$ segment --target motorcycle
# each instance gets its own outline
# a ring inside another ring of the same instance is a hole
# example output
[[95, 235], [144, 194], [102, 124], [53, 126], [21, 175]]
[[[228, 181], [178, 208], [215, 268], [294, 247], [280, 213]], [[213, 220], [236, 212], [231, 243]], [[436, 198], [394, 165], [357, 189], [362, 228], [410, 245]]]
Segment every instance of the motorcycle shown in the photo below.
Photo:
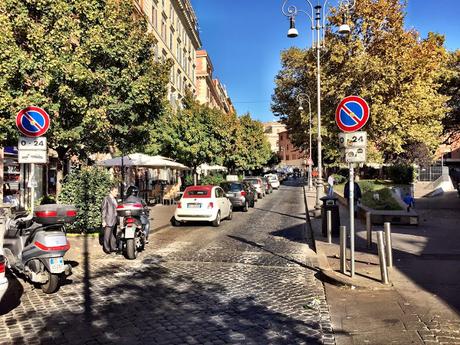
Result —
[[117, 246], [127, 259], [133, 260], [137, 258], [138, 253], [144, 249], [146, 244], [145, 228], [149, 224], [143, 224], [142, 218], [148, 216], [148, 208], [140, 203], [131, 203], [126, 201], [117, 206], [118, 225], [117, 234]]
[[66, 234], [65, 225], [75, 221], [77, 213], [75, 206], [48, 204], [35, 207], [33, 214], [22, 216], [7, 214], [4, 238], [4, 254], [6, 258], [8, 267], [14, 272], [23, 276], [32, 283], [39, 284], [44, 293], [49, 294], [56, 292], [60, 286], [61, 278], [71, 275], [72, 270], [70, 265], [64, 263], [63, 257], [70, 247]]

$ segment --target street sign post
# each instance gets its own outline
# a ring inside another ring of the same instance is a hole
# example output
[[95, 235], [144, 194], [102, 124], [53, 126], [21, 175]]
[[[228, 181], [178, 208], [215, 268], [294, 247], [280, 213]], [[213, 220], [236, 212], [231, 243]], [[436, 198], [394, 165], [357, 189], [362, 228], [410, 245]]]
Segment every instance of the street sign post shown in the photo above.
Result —
[[37, 182], [35, 179], [35, 163], [47, 164], [47, 142], [45, 137], [41, 137], [48, 131], [50, 124], [50, 118], [44, 109], [33, 106], [29, 106], [19, 111], [16, 117], [16, 125], [18, 129], [24, 137], [20, 137], [18, 143], [18, 163], [30, 163], [30, 177], [28, 185], [31, 195], [30, 204], [31, 210], [33, 213], [34, 205], [35, 189], [37, 186]]
[[357, 131], [363, 127], [367, 122], [369, 118], [369, 107], [366, 101], [360, 97], [356, 96], [348, 96], [343, 99], [339, 104], [336, 110], [335, 117], [336, 122], [339, 128], [344, 132], [353, 132]]
[[30, 106], [19, 111], [16, 117], [16, 125], [20, 132], [24, 135], [28, 137], [39, 137], [45, 134], [49, 128], [50, 124], [50, 118], [46, 111], [38, 107]]
[[339, 133], [339, 145], [344, 151], [345, 160], [349, 165], [349, 193], [348, 197], [350, 220], [350, 275], [353, 279], [355, 272], [355, 254], [354, 203], [354, 163], [362, 163], [366, 161], [367, 132], [359, 131], [367, 122], [370, 116], [369, 107], [366, 101], [360, 97], [356, 96], [347, 96], [339, 104], [336, 110], [335, 119], [338, 126], [344, 133]]

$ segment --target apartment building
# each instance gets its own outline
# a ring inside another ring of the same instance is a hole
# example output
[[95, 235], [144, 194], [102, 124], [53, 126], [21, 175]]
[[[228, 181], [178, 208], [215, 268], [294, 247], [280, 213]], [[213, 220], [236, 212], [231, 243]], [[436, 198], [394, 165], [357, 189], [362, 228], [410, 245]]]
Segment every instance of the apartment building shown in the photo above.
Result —
[[197, 18], [189, 0], [134, 0], [135, 7], [141, 14], [145, 16], [148, 23], [149, 32], [152, 32], [157, 42], [155, 46], [155, 54], [158, 59], [171, 59], [174, 64], [171, 70], [168, 97], [171, 103], [176, 106], [184, 96], [187, 89], [196, 95], [195, 81], [196, 77], [195, 73], [196, 67], [196, 51], [201, 48], [201, 41], [199, 35]]
[[287, 131], [286, 130], [286, 125], [283, 124], [279, 122], [273, 121], [271, 122], [263, 123], [264, 130], [264, 134], [270, 144], [271, 150], [272, 152], [277, 153], [279, 152], [279, 133]]
[[279, 133], [278, 132], [279, 140], [279, 151], [278, 151], [282, 166], [288, 166], [300, 168], [305, 168], [305, 154], [293, 145], [290, 140], [288, 131], [284, 131]]
[[202, 104], [206, 104], [214, 108], [218, 108], [227, 113], [235, 112], [234, 107], [223, 84], [217, 79], [213, 78], [214, 68], [211, 59], [206, 50], [200, 50], [196, 52], [196, 99]]

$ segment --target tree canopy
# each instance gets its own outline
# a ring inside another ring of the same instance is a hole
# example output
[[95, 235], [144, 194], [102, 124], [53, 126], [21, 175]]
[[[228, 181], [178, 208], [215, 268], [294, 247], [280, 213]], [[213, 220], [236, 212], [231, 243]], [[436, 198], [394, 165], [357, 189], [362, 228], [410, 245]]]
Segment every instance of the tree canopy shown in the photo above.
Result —
[[[349, 95], [359, 95], [369, 103], [371, 116], [364, 130], [368, 131], [369, 149], [374, 161], [395, 161], [415, 145], [424, 146], [432, 153], [440, 141], [442, 130], [442, 120], [446, 112], [446, 102], [449, 98], [439, 92], [441, 78], [446, 72], [446, 65], [448, 54], [443, 46], [444, 41], [442, 36], [430, 33], [427, 38], [421, 39], [416, 31], [404, 29], [404, 4], [397, 0], [360, 0], [349, 14], [352, 31], [350, 37], [343, 37], [327, 29], [325, 45], [321, 58], [322, 133], [325, 162], [331, 163], [338, 160], [337, 131], [334, 115], [340, 100]], [[312, 109], [316, 109], [316, 56], [313, 49], [304, 50], [292, 48], [282, 52], [282, 68], [276, 78], [276, 87], [271, 109], [286, 123], [296, 146], [303, 147], [306, 140], [305, 124], [297, 110], [299, 105], [296, 98], [299, 93], [308, 93], [312, 102]], [[340, 24], [341, 14], [337, 12], [328, 19], [333, 25]]]
[[190, 167], [195, 168], [204, 163], [224, 165], [231, 171], [255, 169], [263, 166], [270, 158], [270, 147], [263, 133], [263, 127], [261, 123], [252, 119], [249, 114], [239, 117], [234, 113], [227, 114], [218, 109], [200, 104], [188, 97], [184, 103], [184, 109], [172, 110], [162, 115], [156, 122], [152, 134], [153, 139], [147, 150], [148, 153], [155, 154], [160, 153], [174, 158]]
[[4, 0], [0, 2], [0, 117], [1, 144], [13, 143], [17, 136], [14, 124], [15, 115], [21, 108], [31, 105], [40, 106], [48, 112], [52, 121], [50, 130], [47, 135], [50, 147], [57, 151], [61, 159], [70, 154], [82, 155], [86, 153], [106, 151], [113, 145], [126, 152], [140, 147], [149, 141], [150, 125], [163, 111], [169, 72], [169, 64], [156, 62], [153, 47], [155, 43], [153, 36], [148, 33], [144, 17], [135, 15], [132, 0], [30, 0], [26, 1]]

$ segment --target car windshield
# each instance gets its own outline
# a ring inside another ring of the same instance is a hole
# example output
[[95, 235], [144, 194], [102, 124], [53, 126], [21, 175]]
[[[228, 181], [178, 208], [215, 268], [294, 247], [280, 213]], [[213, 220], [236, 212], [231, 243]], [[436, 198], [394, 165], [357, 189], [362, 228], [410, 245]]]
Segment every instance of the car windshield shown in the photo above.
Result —
[[227, 192], [229, 191], [234, 192], [238, 192], [242, 190], [243, 188], [243, 186], [239, 183], [226, 183], [221, 185], [223, 189]]
[[196, 189], [194, 190], [186, 190], [185, 194], [184, 192], [184, 197], [187, 198], [197, 198], [202, 197], [200, 198], [210, 197], [210, 195], [209, 190], [201, 189]]
[[259, 184], [259, 180], [255, 179], [250, 179], [246, 180], [247, 182], [252, 184], [255, 185]]

